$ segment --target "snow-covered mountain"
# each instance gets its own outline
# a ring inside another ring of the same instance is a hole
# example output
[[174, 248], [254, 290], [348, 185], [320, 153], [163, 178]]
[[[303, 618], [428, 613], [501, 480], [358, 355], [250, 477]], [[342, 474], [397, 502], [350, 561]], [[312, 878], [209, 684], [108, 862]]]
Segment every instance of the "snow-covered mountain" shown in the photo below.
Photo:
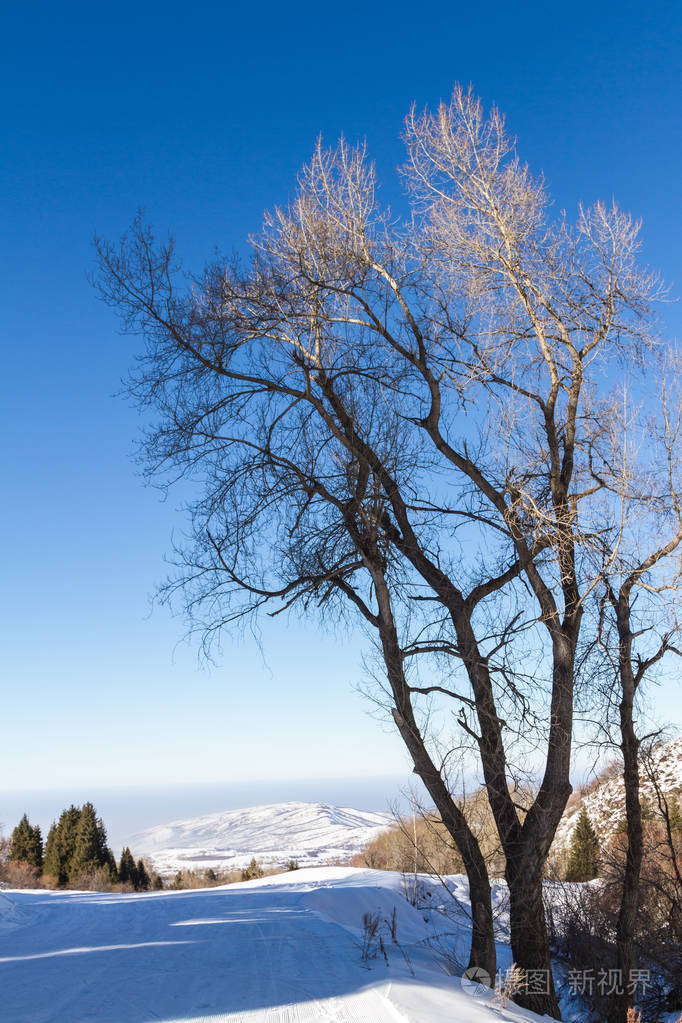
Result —
[[162, 875], [182, 869], [205, 869], [224, 870], [245, 867], [254, 856], [264, 865], [282, 865], [293, 859], [301, 866], [311, 866], [348, 860], [393, 822], [390, 814], [335, 807], [322, 803], [288, 802], [223, 812], [153, 827], [132, 837], [129, 844], [136, 856], [148, 856]]
[[[608, 768], [592, 783], [574, 794], [558, 827], [555, 839], [556, 849], [568, 847], [581, 809], [585, 808], [599, 837], [602, 844], [609, 840], [616, 832], [625, 815], [625, 798], [620, 765], [614, 764], [612, 768]], [[661, 790], [667, 798], [674, 794], [682, 795], [682, 735], [674, 740], [656, 747], [652, 753], [651, 760]], [[657, 805], [655, 791], [643, 767], [641, 773], [641, 792], [643, 797], [655, 809]]]

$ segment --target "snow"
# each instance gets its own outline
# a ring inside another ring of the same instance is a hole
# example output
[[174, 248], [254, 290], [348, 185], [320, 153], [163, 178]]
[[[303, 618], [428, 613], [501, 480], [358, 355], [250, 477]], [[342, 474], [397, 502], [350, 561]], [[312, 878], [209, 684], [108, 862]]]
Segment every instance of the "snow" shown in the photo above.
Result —
[[[602, 843], [606, 843], [616, 832], [625, 815], [625, 794], [621, 773], [619, 769], [614, 776], [609, 776], [610, 772], [590, 791], [580, 799], [571, 802], [558, 827], [554, 842], [556, 849], [568, 849], [581, 809], [585, 808]], [[655, 747], [651, 755], [651, 765], [655, 772], [661, 790], [668, 798], [674, 794], [682, 795], [682, 736]], [[646, 770], [640, 768], [641, 795], [655, 808], [657, 804], [655, 792]]]
[[288, 802], [223, 812], [157, 826], [132, 837], [128, 843], [136, 856], [146, 855], [153, 861], [155, 869], [164, 876], [184, 868], [225, 870], [245, 867], [253, 857], [265, 864], [283, 865], [294, 859], [303, 867], [350, 859], [394, 821], [390, 814], [335, 807], [324, 803]]
[[[531, 1022], [539, 1017], [516, 1006], [492, 1005], [492, 993], [480, 999], [463, 991], [459, 978], [448, 975], [431, 942], [439, 932], [457, 930], [466, 938], [463, 921], [446, 921], [438, 912], [415, 908], [403, 898], [401, 875], [349, 868], [329, 867], [302, 870], [245, 883], [198, 891], [167, 891], [133, 895], [42, 891], [4, 891], [0, 898], [0, 1019], [18, 1023], [152, 1023], [188, 1023], [228, 1021], [246, 1023], [493, 1023], [500, 1020]], [[380, 956], [363, 964], [360, 953], [363, 913], [374, 912], [389, 920], [395, 906], [399, 948], [384, 931], [389, 964]], [[453, 879], [460, 895], [465, 894], [462, 879]], [[438, 901], [438, 886], [433, 886], [431, 901]]]

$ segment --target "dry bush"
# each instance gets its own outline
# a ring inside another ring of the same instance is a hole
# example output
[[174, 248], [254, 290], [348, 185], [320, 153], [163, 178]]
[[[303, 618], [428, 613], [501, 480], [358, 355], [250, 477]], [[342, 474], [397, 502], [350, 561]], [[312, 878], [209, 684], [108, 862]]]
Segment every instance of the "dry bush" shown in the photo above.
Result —
[[[449, 833], [436, 813], [418, 809], [414, 817], [397, 817], [395, 824], [369, 843], [352, 861], [353, 866], [407, 873], [427, 873], [441, 876], [464, 873], [463, 862]], [[459, 800], [459, 804], [478, 840], [491, 876], [504, 877], [505, 860], [485, 789], [480, 789], [473, 794]], [[532, 802], [532, 792], [518, 788], [513, 790], [514, 798], [523, 818], [523, 808]]]
[[[668, 831], [660, 816], [654, 813], [644, 824], [644, 855], [635, 939], [639, 968], [650, 971], [646, 989], [635, 992], [644, 1021], [657, 1020], [664, 1014], [682, 1010], [682, 848], [682, 831]], [[548, 887], [546, 903], [548, 923], [553, 947], [570, 967], [577, 970], [616, 969], [615, 930], [619, 911], [628, 835], [619, 832], [604, 849], [602, 856], [603, 875], [598, 881], [587, 884], [558, 884]], [[610, 997], [596, 990], [584, 993], [583, 998], [602, 1019], [609, 1015]]]
[[241, 880], [241, 871], [231, 871], [218, 874], [209, 869], [199, 870], [184, 869], [177, 872], [170, 883], [171, 888], [179, 890], [189, 890], [213, 887], [223, 884], [233, 883]]
[[[463, 864], [454, 844], [443, 824], [435, 818], [429, 819], [419, 816], [416, 820], [402, 819], [369, 843], [352, 861], [352, 865], [382, 870], [389, 870], [404, 873], [438, 873], [443, 875], [463, 872]], [[416, 830], [416, 849], [415, 844], [415, 826]]]
[[9, 855], [10, 843], [9, 839], [3, 836], [0, 836], [0, 882], [6, 882], [6, 867], [9, 860]]
[[495, 990], [496, 991], [492, 1004], [501, 1008], [506, 1008], [518, 993], [526, 988], [526, 972], [513, 963], [501, 978]]
[[111, 873], [107, 867], [93, 867], [79, 872], [69, 883], [66, 887], [72, 890], [106, 892], [112, 892], [118, 890], [122, 890], [123, 887], [112, 881]]
[[640, 958], [651, 964], [653, 981], [650, 1002], [655, 1002], [660, 1009], [668, 1012], [682, 1010], [682, 831], [677, 831], [668, 835], [659, 819], [645, 826], [645, 854], [642, 872], [636, 941], [640, 951]]
[[[239, 869], [216, 871], [211, 868], [199, 870], [186, 869], [178, 871], [174, 876], [165, 886], [177, 890], [190, 890], [214, 887], [241, 882], [250, 879], [244, 877], [245, 870]], [[288, 872], [292, 869], [288, 864], [283, 866], [261, 867], [261, 872], [258, 876], [266, 877]]]
[[8, 861], [3, 865], [3, 874], [2, 879], [10, 888], [25, 889], [35, 889], [44, 887], [41, 881], [39, 869], [29, 864], [22, 861]]

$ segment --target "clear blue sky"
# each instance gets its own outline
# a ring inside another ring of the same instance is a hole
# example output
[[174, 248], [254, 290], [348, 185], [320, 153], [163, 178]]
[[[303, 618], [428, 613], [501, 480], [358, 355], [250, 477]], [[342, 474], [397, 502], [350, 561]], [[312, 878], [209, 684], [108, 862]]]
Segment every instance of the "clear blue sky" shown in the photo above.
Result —
[[[285, 200], [316, 136], [365, 138], [393, 195], [402, 119], [411, 102], [434, 105], [459, 79], [504, 110], [525, 159], [545, 173], [559, 208], [612, 196], [644, 220], [645, 255], [680, 292], [681, 36], [678, 3], [484, 4], [192, 4], [15, 4], [1, 16], [0, 53], [3, 140], [0, 149], [0, 289], [2, 296], [2, 605], [0, 781], [1, 788], [152, 782], [399, 773], [406, 767], [400, 741], [368, 716], [368, 705], [351, 688], [363, 676], [358, 643], [279, 621], [263, 635], [267, 668], [252, 639], [224, 640], [224, 660], [210, 673], [198, 669], [196, 648], [179, 645], [184, 626], [162, 609], [148, 616], [148, 597], [162, 577], [171, 530], [183, 524], [172, 501], [165, 504], [137, 478], [129, 456], [137, 427], [136, 413], [114, 395], [131, 359], [135, 341], [117, 337], [113, 314], [97, 303], [86, 280], [94, 231], [116, 239], [141, 206], [161, 232], [172, 228], [189, 263], [198, 269], [218, 246], [241, 247], [267, 207]], [[679, 700], [670, 686], [663, 716], [682, 723]], [[680, 312], [672, 305], [665, 314], [679, 334]]]

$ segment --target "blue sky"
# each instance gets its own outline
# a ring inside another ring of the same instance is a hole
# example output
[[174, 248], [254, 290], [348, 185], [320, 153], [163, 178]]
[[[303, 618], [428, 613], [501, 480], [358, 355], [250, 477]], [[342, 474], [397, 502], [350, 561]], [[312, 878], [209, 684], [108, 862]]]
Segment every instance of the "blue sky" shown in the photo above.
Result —
[[[189, 782], [402, 773], [407, 765], [399, 740], [369, 715], [370, 707], [352, 687], [363, 678], [358, 637], [319, 634], [309, 625], [276, 621], [263, 634], [264, 658], [251, 636], [224, 637], [222, 662], [210, 672], [198, 668], [196, 647], [181, 643], [184, 625], [161, 608], [149, 613], [148, 597], [162, 578], [171, 532], [183, 525], [174, 502], [143, 486], [130, 459], [138, 414], [114, 394], [133, 357], [135, 340], [118, 337], [113, 313], [97, 303], [86, 279], [94, 232], [116, 239], [140, 206], [161, 233], [171, 228], [188, 263], [198, 269], [215, 249], [241, 248], [266, 208], [285, 200], [316, 136], [366, 138], [390, 197], [398, 198], [394, 169], [401, 159], [400, 124], [411, 103], [434, 105], [459, 80], [504, 109], [525, 160], [545, 174], [559, 209], [612, 196], [644, 221], [645, 256], [679, 292], [681, 25], [677, 4], [488, 4], [482, 9], [454, 4], [198, 4], [18, 5], [3, 14], [0, 47], [3, 142], [0, 148], [0, 286], [2, 294], [3, 375], [0, 385], [3, 565], [2, 606], [0, 788], [178, 781]], [[679, 692], [670, 682], [660, 697], [661, 717], [682, 724]], [[671, 331], [679, 334], [680, 312], [673, 304], [663, 311]]]

